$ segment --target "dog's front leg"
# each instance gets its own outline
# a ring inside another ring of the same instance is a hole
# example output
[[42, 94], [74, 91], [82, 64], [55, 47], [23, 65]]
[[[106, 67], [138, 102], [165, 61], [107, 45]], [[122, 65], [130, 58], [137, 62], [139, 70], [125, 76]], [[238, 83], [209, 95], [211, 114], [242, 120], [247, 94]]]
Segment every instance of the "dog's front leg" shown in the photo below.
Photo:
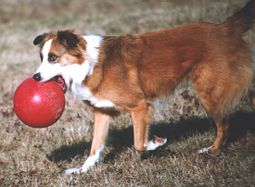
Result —
[[85, 172], [101, 160], [102, 153], [105, 145], [105, 141], [107, 137], [108, 133], [109, 126], [111, 118], [111, 116], [105, 113], [103, 113], [100, 111], [95, 111], [94, 114], [94, 128], [92, 144], [90, 152], [90, 155], [84, 164], [83, 164], [81, 172]]
[[102, 152], [103, 152], [104, 147], [106, 138], [108, 134], [109, 125], [111, 118], [111, 116], [107, 114], [103, 113], [99, 111], [95, 111], [94, 116], [94, 128], [92, 144], [91, 148], [90, 155], [82, 166], [83, 167], [77, 168], [66, 169], [65, 174], [71, 174], [73, 173], [78, 174], [86, 172], [97, 163], [100, 161]]
[[151, 113], [151, 109], [152, 111], [150, 104], [146, 103], [146, 101], [142, 100], [143, 101], [139, 102], [138, 106], [133, 109], [132, 108], [131, 115], [133, 124], [134, 134], [134, 145], [136, 150], [141, 151], [145, 151], [143, 150], [149, 151], [154, 150], [163, 145], [167, 142], [167, 139], [166, 138], [162, 138], [155, 136], [154, 135], [154, 139], [153, 139], [148, 142], [148, 132]]

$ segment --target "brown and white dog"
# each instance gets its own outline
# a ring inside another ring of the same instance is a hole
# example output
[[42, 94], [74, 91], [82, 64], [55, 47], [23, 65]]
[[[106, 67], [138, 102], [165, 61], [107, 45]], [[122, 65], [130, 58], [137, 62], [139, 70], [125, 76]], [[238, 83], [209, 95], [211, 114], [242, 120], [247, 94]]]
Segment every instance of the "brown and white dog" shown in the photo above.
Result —
[[152, 109], [151, 104], [154, 99], [172, 92], [181, 81], [190, 80], [195, 91], [197, 97], [208, 113], [215, 121], [217, 129], [217, 136], [215, 141], [210, 147], [200, 150], [200, 152], [215, 151], [219, 149], [228, 136], [230, 124], [227, 119], [246, 92], [251, 82], [253, 76], [250, 50], [242, 38], [243, 34], [251, 27], [255, 19], [255, 1], [251, 0], [245, 7], [221, 24], [201, 22], [192, 23], [161, 31], [137, 35], [113, 36], [81, 35], [69, 30], [47, 33], [37, 36], [34, 40], [34, 44], [40, 46], [40, 55], [42, 62], [33, 77], [38, 81], [44, 82], [56, 76], [62, 76], [67, 86], [79, 98], [91, 106], [94, 111], [94, 133], [90, 155], [82, 167], [65, 170], [67, 174], [85, 172], [99, 161], [104, 147], [111, 118], [115, 115], [114, 111], [126, 111], [131, 114], [134, 132], [134, 146], [137, 151], [153, 150], [166, 143], [166, 139], [156, 137], [154, 140], [148, 141], [148, 126]]

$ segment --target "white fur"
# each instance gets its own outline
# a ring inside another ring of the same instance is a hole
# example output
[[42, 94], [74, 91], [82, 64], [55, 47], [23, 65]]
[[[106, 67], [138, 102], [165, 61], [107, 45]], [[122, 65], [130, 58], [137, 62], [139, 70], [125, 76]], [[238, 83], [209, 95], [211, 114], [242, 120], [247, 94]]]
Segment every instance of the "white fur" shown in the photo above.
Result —
[[43, 62], [48, 62], [47, 58], [48, 60], [48, 55], [50, 51], [53, 39], [49, 39], [51, 40], [46, 41], [42, 49], [42, 54], [44, 58], [43, 57]]
[[152, 140], [149, 141], [145, 146], [147, 151], [150, 151], [155, 150], [159, 147], [164, 145], [167, 141], [167, 140], [165, 137], [162, 142], [156, 142]]
[[[88, 61], [85, 61], [84, 63], [80, 65], [78, 64], [73, 64], [65, 66], [62, 67], [61, 74], [65, 80], [65, 81], [69, 88], [71, 85], [71, 89], [75, 94], [75, 88], [74, 90], [73, 85], [79, 84], [80, 85], [84, 84], [82, 83], [85, 79], [89, 72], [91, 67]], [[72, 82], [72, 86], [71, 84]]]
[[[103, 38], [100, 36], [92, 35], [88, 35], [83, 37], [86, 41], [86, 60], [80, 65], [78, 64], [60, 65], [59, 63], [53, 64], [48, 62], [48, 54], [50, 50], [52, 42], [52, 39], [46, 41], [42, 49], [42, 53], [43, 57], [42, 63], [37, 70], [36, 73], [41, 73], [42, 78], [41, 82], [45, 82], [58, 75], [61, 75], [64, 79], [67, 87], [71, 87], [72, 92], [81, 100], [86, 100], [96, 107], [101, 108], [107, 108], [115, 106], [110, 100], [100, 99], [94, 96], [90, 90], [85, 86], [84, 86], [83, 82], [88, 75], [92, 74], [94, 66], [98, 62], [99, 54], [98, 50], [100, 46], [101, 42]], [[63, 63], [68, 64], [68, 62]]]
[[204, 148], [203, 148], [198, 151], [199, 154], [208, 153], [209, 153], [210, 149], [211, 151], [212, 146]]
[[102, 99], [97, 99], [99, 98], [94, 97], [90, 90], [85, 86], [80, 84], [74, 83], [73, 82], [72, 89], [73, 93], [80, 99], [83, 100], [91, 101], [89, 102], [96, 107], [101, 108], [109, 108], [114, 107], [114, 105], [111, 101]]
[[95, 155], [93, 155], [89, 156], [85, 162], [82, 166], [83, 167], [75, 168], [71, 168], [64, 171], [66, 172], [63, 172], [67, 175], [74, 174], [78, 174], [87, 172], [90, 168], [96, 165], [96, 163], [100, 162], [101, 158], [101, 153], [103, 152], [104, 146], [101, 147], [97, 150]]
[[[103, 39], [103, 37], [102, 36], [94, 35], [84, 35], [83, 38], [85, 39], [86, 43], [86, 56], [87, 54], [86, 58], [91, 64], [91, 66], [94, 66], [98, 61], [99, 55], [99, 51], [98, 51], [100, 46]], [[93, 68], [90, 69], [92, 70], [88, 73], [91, 74], [93, 73]]]

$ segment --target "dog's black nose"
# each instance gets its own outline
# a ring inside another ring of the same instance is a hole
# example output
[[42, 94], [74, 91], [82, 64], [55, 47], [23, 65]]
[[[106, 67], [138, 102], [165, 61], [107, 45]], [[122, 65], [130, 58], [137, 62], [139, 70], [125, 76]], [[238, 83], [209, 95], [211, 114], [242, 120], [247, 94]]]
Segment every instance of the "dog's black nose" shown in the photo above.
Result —
[[42, 77], [41, 78], [41, 73], [37, 73], [33, 75], [33, 79], [37, 81], [41, 81]]

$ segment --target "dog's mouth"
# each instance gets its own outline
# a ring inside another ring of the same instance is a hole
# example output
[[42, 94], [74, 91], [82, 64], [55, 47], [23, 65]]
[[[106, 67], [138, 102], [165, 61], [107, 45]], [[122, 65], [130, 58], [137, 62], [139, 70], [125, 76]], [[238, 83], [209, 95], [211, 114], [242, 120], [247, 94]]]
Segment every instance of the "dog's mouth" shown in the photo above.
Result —
[[58, 85], [62, 88], [62, 89], [65, 94], [67, 90], [67, 86], [63, 77], [61, 76], [56, 76], [51, 79], [55, 81], [56, 81]]

